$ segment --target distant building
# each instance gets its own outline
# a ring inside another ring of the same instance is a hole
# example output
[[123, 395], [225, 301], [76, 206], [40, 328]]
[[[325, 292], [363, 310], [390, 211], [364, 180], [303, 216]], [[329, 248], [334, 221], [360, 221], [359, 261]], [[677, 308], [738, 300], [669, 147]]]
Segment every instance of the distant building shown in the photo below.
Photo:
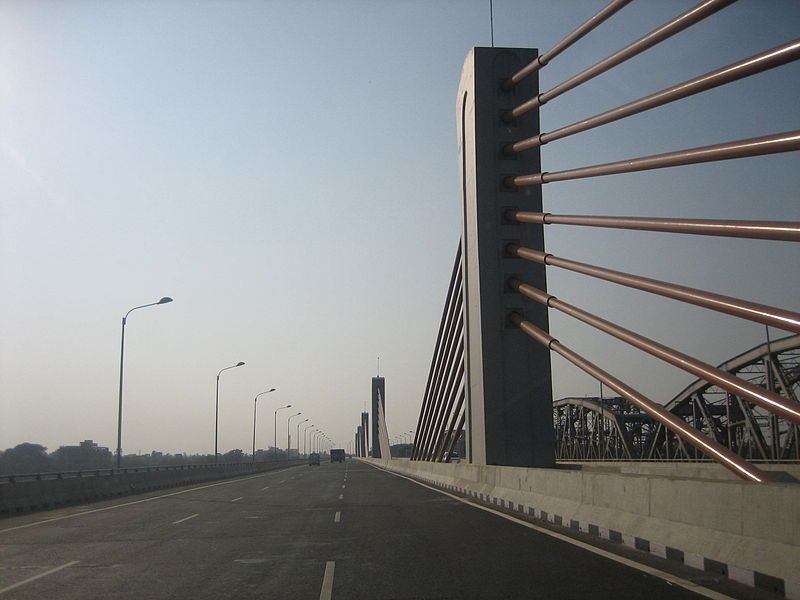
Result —
[[76, 469], [74, 470], [97, 468], [104, 468], [110, 466], [113, 456], [111, 451], [106, 447], [100, 447], [92, 440], [85, 440], [74, 446], [62, 446], [52, 453], [52, 457], [62, 469]]

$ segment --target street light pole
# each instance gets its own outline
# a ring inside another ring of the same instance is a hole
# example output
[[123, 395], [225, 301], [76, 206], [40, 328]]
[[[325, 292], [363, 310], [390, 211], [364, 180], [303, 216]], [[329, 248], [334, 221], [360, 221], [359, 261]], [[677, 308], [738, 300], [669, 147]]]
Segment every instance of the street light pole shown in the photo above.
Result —
[[306, 455], [308, 454], [307, 449], [308, 449], [307, 442], [309, 428], [313, 427], [313, 424], [309, 422], [308, 424], [304, 426], [303, 435], [304, 433], [303, 444], [303, 454]]
[[123, 380], [124, 362], [124, 351], [125, 329], [127, 318], [134, 310], [157, 305], [169, 303], [173, 301], [171, 297], [163, 297], [157, 302], [135, 307], [129, 310], [122, 319], [121, 332], [120, 372], [119, 383], [118, 410], [118, 428], [116, 458], [116, 463], [118, 470], [121, 466], [121, 458], [122, 452], [121, 445], [122, 423]]
[[317, 429], [315, 428], [316, 429], [311, 429], [308, 433], [308, 439], [309, 453], [313, 453], [315, 452], [314, 443], [314, 438], [316, 434]]
[[[291, 404], [285, 406], [277, 408], [274, 412], [274, 452], [277, 456], [277, 413], [281, 410], [288, 408], [292, 406]], [[288, 458], [288, 452], [287, 454], [287, 460]]]
[[215, 412], [215, 464], [218, 464], [218, 419], [219, 397], [219, 383], [221, 374], [223, 371], [246, 365], [241, 361], [236, 364], [222, 369], [218, 373], [216, 380], [216, 389]]
[[253, 462], [255, 462], [256, 444], [256, 434], [257, 402], [258, 398], [263, 395], [276, 391], [275, 387], [268, 390], [260, 393], [255, 396], [254, 401], [254, 407], [253, 430], [253, 441], [252, 456]]
[[308, 418], [303, 421], [298, 422], [298, 423], [296, 427], [296, 438], [297, 450], [298, 458], [300, 455], [300, 445], [299, 438], [300, 426], [304, 423], [310, 420]]
[[290, 431], [290, 425], [291, 419], [302, 414], [303, 413], [299, 412], [293, 415], [292, 415], [287, 418], [287, 459], [288, 461], [291, 446]]

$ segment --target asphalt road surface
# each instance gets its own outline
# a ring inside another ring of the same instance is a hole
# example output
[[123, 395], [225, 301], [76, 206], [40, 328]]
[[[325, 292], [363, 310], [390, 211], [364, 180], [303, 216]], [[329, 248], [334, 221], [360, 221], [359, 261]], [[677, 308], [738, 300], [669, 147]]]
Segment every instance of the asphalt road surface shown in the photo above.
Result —
[[319, 467], [303, 466], [236, 479], [0, 520], [0, 598], [41, 599], [221, 599], [397, 600], [602, 598], [663, 599], [700, 597], [681, 586], [588, 551], [368, 465], [349, 460], [344, 464], [324, 464]]

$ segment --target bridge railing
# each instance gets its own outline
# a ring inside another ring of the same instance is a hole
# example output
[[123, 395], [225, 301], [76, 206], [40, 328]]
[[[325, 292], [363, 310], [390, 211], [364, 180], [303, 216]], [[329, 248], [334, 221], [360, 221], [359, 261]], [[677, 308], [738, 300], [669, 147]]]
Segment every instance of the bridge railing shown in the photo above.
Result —
[[117, 468], [108, 468], [72, 470], [53, 472], [38, 472], [0, 475], [0, 484], [22, 481], [51, 480], [93, 477], [99, 477], [139, 473], [212, 469], [221, 471], [241, 469], [243, 467], [259, 467], [265, 464], [285, 463], [287, 459], [275, 459], [277, 460], [259, 461], [255, 462], [251, 461], [231, 463], [211, 463], [195, 464], [148, 466]]
[[[541, 209], [542, 187], [551, 183], [795, 151], [800, 149], [800, 129], [549, 172], [540, 169], [541, 146], [782, 66], [800, 58], [800, 39], [795, 39], [546, 133], [539, 130], [538, 110], [545, 104], [731, 5], [735, 0], [705, 0], [554, 87], [539, 93], [538, 71], [629, 2], [614, 0], [549, 51], [515, 67], [526, 51], [510, 49], [474, 49], [466, 62], [460, 90], [464, 227], [459, 278], [454, 271], [421, 412], [413, 457], [418, 460], [446, 460], [440, 440], [449, 436], [441, 415], [453, 416], [448, 394], [442, 394], [440, 363], [449, 364], [448, 314], [461, 314], [461, 308], [448, 308], [461, 292], [453, 287], [463, 286], [465, 357], [465, 399], [455, 404], [465, 407], [468, 445], [482, 448], [478, 463], [518, 464], [501, 460], [505, 447], [488, 452], [488, 421], [502, 422], [506, 438], [511, 438], [519, 397], [501, 385], [490, 388], [499, 375], [513, 381], [524, 365], [549, 387], [549, 363], [510, 360], [519, 352], [516, 339], [504, 329], [512, 327], [606, 385], [658, 424], [668, 446], [694, 448], [693, 457], [713, 459], [746, 480], [764, 481], [767, 477], [712, 434], [713, 423], [702, 428], [703, 418], [690, 421], [666, 409], [549, 334], [547, 314], [552, 309], [693, 375], [724, 392], [746, 411], [758, 410], [770, 420], [774, 446], [800, 445], [800, 405], [790, 389], [797, 383], [773, 385], [782, 374], [769, 372], [763, 387], [561, 299], [547, 291], [544, 269], [561, 269], [793, 333], [800, 333], [800, 312], [547, 253], [540, 231], [551, 225], [800, 242], [800, 222], [784, 221], [680, 218], [667, 216], [587, 215], [551, 214]], [[529, 383], [518, 388], [533, 403], [544, 404], [547, 393]], [[541, 270], [525, 276], [524, 262]], [[546, 440], [546, 432], [540, 428], [530, 434]], [[507, 455], [529, 460], [513, 448]], [[547, 457], [532, 463], [546, 465]], [[499, 443], [513, 446], [518, 440]]]

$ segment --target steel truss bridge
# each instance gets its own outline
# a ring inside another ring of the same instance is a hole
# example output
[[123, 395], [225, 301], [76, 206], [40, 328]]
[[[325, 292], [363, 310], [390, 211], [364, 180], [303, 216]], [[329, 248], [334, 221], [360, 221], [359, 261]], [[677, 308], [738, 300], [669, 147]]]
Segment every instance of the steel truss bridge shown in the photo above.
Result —
[[[561, 461], [658, 460], [710, 460], [706, 456], [674, 434], [648, 414], [621, 397], [595, 398], [563, 398], [553, 402], [553, 413], [556, 443], [556, 458]], [[748, 461], [800, 462], [800, 428], [795, 424], [704, 380], [697, 380], [682, 391], [665, 406], [668, 411], [683, 420], [689, 425]], [[800, 335], [794, 335], [757, 346], [719, 365], [719, 369], [759, 387], [776, 392], [790, 402], [797, 403], [800, 397]]]

